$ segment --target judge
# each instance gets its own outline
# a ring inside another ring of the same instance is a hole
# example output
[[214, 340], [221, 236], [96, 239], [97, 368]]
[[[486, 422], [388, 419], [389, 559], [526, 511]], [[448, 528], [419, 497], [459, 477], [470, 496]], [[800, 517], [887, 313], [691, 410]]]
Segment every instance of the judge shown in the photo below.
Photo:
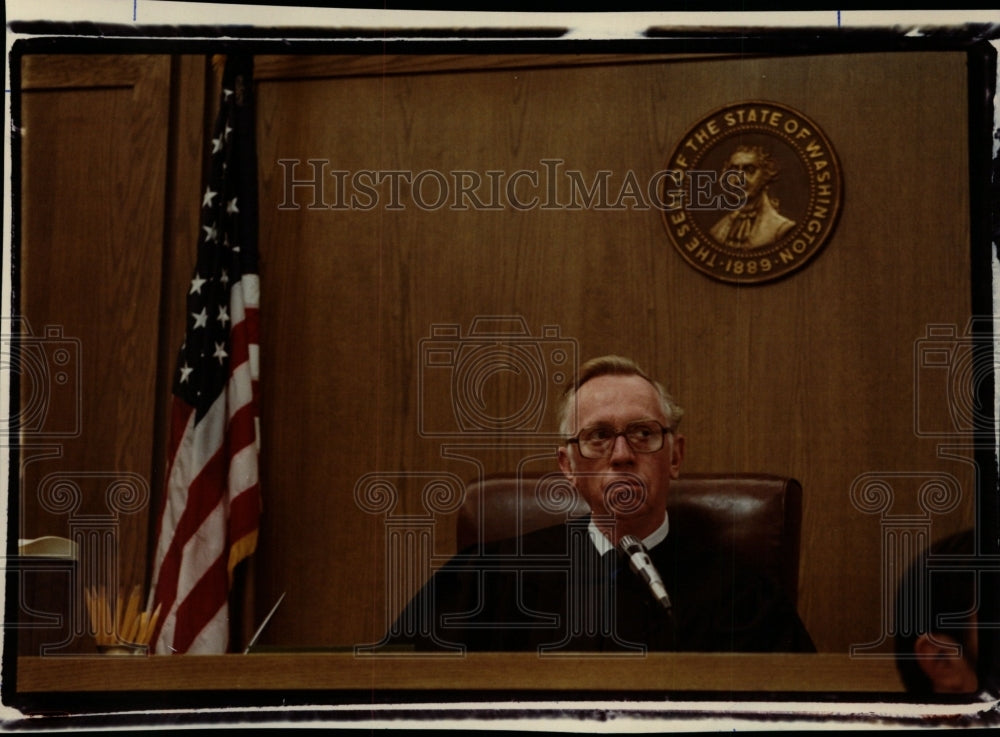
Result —
[[[737, 562], [731, 551], [716, 548], [671, 529], [666, 506], [671, 481], [679, 476], [686, 440], [677, 430], [683, 412], [666, 391], [629, 359], [609, 355], [586, 363], [561, 399], [560, 426], [565, 439], [558, 451], [558, 467], [591, 507], [589, 516], [506, 540], [465, 549], [435, 573], [394, 623], [386, 641], [432, 650], [534, 650], [541, 652], [682, 650], [691, 651], [811, 651], [815, 649], [795, 610], [776, 581]], [[666, 592], [663, 597], [630, 568], [627, 558], [618, 551], [619, 542], [629, 534], [642, 542]]]

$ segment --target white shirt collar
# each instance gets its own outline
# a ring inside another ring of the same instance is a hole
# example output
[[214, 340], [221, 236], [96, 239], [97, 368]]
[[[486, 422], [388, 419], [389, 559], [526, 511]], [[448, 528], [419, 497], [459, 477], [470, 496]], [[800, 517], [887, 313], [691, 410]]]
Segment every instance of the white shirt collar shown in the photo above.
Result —
[[[588, 528], [589, 536], [599, 555], [602, 555], [615, 548], [610, 541], [599, 529], [591, 516]], [[665, 512], [664, 519], [660, 526], [649, 535], [641, 540], [647, 549], [651, 549], [662, 541], [667, 537], [669, 530], [669, 515]]]

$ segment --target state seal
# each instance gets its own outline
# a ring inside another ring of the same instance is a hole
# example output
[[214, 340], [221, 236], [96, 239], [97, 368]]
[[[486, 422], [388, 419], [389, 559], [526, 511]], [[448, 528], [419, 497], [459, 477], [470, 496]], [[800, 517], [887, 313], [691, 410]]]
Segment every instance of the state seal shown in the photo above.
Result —
[[843, 192], [841, 169], [836, 153], [821, 128], [803, 114], [781, 103], [750, 101], [728, 105], [705, 116], [685, 133], [670, 157], [660, 185], [659, 202], [664, 225], [676, 250], [690, 265], [713, 279], [731, 283], [754, 284], [776, 280], [804, 267], [830, 239], [840, 212]]

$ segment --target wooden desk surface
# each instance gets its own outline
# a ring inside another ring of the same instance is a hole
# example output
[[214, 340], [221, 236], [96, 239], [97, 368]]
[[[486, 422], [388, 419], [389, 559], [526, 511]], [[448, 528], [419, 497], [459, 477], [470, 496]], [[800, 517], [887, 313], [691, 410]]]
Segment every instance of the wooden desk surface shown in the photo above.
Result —
[[140, 691], [335, 690], [463, 690], [579, 691], [658, 692], [664, 691], [757, 692], [899, 693], [902, 689], [892, 658], [852, 658], [846, 654], [714, 654], [656, 653], [638, 657], [539, 656], [533, 653], [474, 653], [462, 657], [410, 655], [356, 657], [353, 653], [291, 653], [207, 656], [72, 656], [22, 657], [17, 660], [16, 689], [18, 693]]

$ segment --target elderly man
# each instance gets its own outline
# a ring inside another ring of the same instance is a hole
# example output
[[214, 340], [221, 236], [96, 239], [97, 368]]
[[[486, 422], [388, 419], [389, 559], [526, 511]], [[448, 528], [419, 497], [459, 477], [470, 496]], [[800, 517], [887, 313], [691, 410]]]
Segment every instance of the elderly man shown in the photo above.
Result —
[[[424, 649], [535, 650], [542, 652], [679, 650], [700, 651], [810, 651], [815, 649], [793, 606], [783, 595], [778, 584], [751, 571], [740, 570], [730, 553], [685, 543], [671, 531], [666, 506], [671, 480], [678, 476], [686, 442], [676, 429], [683, 413], [664, 389], [630, 360], [609, 355], [586, 363], [564, 395], [560, 421], [566, 440], [557, 452], [560, 469], [592, 508], [588, 517], [462, 552], [437, 571], [391, 627], [385, 642]], [[628, 535], [645, 545], [652, 568], [660, 574], [655, 586], [633, 572], [617, 546]]]
[[653, 545], [667, 536], [666, 501], [671, 479], [677, 478], [684, 453], [684, 437], [676, 431], [683, 412], [660, 385], [652, 381], [627, 359], [608, 357], [585, 365], [576, 384], [567, 391], [561, 407], [561, 429], [568, 440], [558, 451], [559, 466], [591, 508], [591, 537], [601, 551], [614, 547], [623, 536], [630, 534], [642, 538], [653, 538]]

